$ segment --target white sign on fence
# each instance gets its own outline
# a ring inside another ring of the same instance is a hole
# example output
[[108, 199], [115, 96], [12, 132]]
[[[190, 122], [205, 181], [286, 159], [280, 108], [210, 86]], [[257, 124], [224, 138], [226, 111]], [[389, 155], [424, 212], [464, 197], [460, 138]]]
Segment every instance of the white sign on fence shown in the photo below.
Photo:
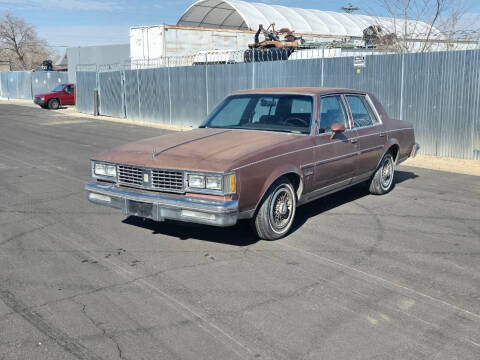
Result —
[[366, 57], [364, 56], [354, 56], [353, 62], [353, 66], [356, 68], [362, 67], [366, 67]]

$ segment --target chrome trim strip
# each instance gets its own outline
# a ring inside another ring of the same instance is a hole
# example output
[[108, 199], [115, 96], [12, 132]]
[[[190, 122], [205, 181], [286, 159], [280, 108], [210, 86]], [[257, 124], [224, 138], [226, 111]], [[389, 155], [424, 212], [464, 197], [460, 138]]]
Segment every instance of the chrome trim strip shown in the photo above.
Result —
[[351, 177], [333, 184], [328, 185], [318, 189], [314, 190], [307, 194], [306, 194], [298, 201], [297, 206], [302, 205], [309, 202], [337, 191], [341, 188], [350, 186], [353, 177]]
[[[352, 128], [357, 129], [363, 129], [372, 127], [380, 125], [383, 125], [383, 122], [378, 113], [367, 93], [353, 93], [352, 93], [347, 92], [342, 94], [345, 98], [345, 102], [347, 103], [349, 112], [351, 119], [351, 124]], [[366, 126], [360, 127], [354, 127], [354, 122], [353, 115], [351, 111], [350, 107], [346, 98], [346, 96], [353, 96], [362, 97], [365, 99], [371, 110], [373, 109], [373, 114], [378, 122], [374, 124]]]
[[335, 161], [344, 159], [358, 155], [358, 152], [352, 152], [354, 153], [350, 153], [342, 155], [327, 159], [319, 161], [314, 163], [314, 166], [316, 166], [328, 163]]
[[383, 120], [379, 114], [374, 104], [369, 95], [370, 94], [365, 94], [365, 97], [370, 106], [371, 109], [373, 110], [374, 114], [381, 125], [382, 123], [383, 125]]
[[378, 145], [370, 148], [364, 149], [359, 151], [359, 154], [363, 154], [369, 152], [380, 149], [385, 147], [385, 146], [383, 143], [382, 145]]

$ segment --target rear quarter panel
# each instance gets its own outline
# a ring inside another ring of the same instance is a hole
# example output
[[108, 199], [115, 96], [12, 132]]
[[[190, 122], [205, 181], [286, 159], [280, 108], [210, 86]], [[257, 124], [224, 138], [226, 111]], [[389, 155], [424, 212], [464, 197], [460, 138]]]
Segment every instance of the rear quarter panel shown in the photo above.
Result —
[[387, 135], [387, 141], [385, 151], [387, 151], [392, 145], [399, 145], [399, 152], [397, 156], [397, 164], [405, 160], [409, 157], [412, 148], [415, 143], [415, 140], [413, 124], [407, 121], [399, 120], [390, 118], [380, 102], [373, 94], [368, 94], [372, 101], [383, 122], [385, 131]]
[[397, 164], [407, 159], [409, 156], [413, 146], [415, 143], [415, 139], [413, 125], [407, 121], [395, 120], [390, 120], [391, 126], [388, 132], [388, 136], [387, 140], [389, 144], [398, 144], [399, 148], [399, 152], [397, 156]]

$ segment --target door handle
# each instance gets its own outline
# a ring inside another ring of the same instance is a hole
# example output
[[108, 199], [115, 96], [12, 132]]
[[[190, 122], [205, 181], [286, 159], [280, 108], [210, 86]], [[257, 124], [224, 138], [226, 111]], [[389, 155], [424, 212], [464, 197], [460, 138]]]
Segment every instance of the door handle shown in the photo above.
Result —
[[357, 143], [358, 141], [358, 139], [352, 139], [349, 141], [353, 144]]
[[379, 135], [380, 137], [384, 137], [386, 135], [385, 132], [380, 132]]

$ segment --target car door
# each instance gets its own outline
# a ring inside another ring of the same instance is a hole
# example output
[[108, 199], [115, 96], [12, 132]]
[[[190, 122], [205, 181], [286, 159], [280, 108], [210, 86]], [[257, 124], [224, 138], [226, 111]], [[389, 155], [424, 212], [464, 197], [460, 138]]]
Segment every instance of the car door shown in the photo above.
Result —
[[67, 105], [73, 105], [75, 104], [75, 100], [74, 85], [72, 84], [70, 85], [68, 85], [65, 90], [66, 90], [65, 102], [62, 104]]
[[68, 100], [68, 95], [66, 91], [68, 86], [66, 85], [64, 85], [62, 90], [57, 92], [56, 95], [60, 101], [61, 105], [66, 105], [66, 103]]
[[[320, 116], [316, 131], [314, 152], [315, 164], [314, 170], [315, 182], [315, 187], [317, 192], [326, 192], [349, 184], [356, 173], [357, 161], [357, 156], [356, 131], [351, 126], [345, 101], [341, 94], [333, 95], [321, 96], [319, 100], [319, 112]], [[333, 139], [332, 136], [331, 126], [336, 123], [343, 124], [347, 130], [343, 133], [338, 133]]]
[[367, 178], [373, 174], [381, 158], [386, 142], [386, 135], [384, 131], [384, 127], [379, 118], [371, 106], [366, 96], [361, 94], [347, 94], [345, 97], [353, 123], [353, 127], [357, 133], [359, 157], [358, 158], [358, 167], [356, 175], [356, 180], [363, 178]]

